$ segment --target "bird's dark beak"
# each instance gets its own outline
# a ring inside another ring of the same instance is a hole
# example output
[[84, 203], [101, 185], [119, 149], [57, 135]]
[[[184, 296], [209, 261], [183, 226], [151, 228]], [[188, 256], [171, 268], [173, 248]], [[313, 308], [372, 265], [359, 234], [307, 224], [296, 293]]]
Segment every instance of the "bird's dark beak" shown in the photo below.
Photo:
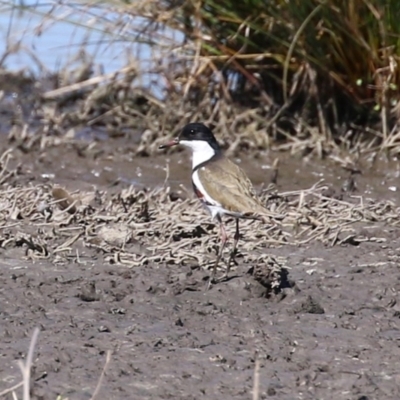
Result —
[[176, 138], [167, 143], [163, 144], [159, 146], [159, 149], [163, 149], [174, 146], [179, 144], [179, 138]]

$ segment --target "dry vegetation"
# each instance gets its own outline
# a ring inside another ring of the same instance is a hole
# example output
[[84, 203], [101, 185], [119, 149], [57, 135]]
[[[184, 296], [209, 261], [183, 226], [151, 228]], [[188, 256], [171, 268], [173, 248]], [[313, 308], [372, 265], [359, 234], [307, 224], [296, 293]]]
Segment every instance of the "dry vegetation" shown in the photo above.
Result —
[[[56, 23], [62, 10], [63, 19], [77, 25], [90, 21], [90, 29], [103, 32], [105, 41], [111, 45], [126, 41], [151, 45], [151, 63], [146, 63], [146, 85], [139, 61], [132, 56], [127, 66], [115, 74], [93, 76], [94, 60], [80, 56], [81, 66], [73, 71], [68, 65], [51, 79], [54, 89], [49, 91], [48, 79], [37, 86], [42, 102], [38, 111], [41, 120], [52, 133], [63, 134], [72, 126], [105, 126], [110, 135], [126, 133], [131, 128], [144, 132], [139, 154], [148, 154], [155, 151], [159, 136], [175, 134], [182, 125], [190, 121], [200, 120], [214, 126], [216, 130], [233, 149], [256, 151], [280, 144], [294, 152], [314, 153], [321, 157], [337, 152], [338, 146], [353, 152], [383, 150], [398, 154], [398, 86], [399, 82], [398, 9], [396, 1], [324, 1], [316, 0], [285, 2], [281, 1], [266, 2], [256, 0], [221, 4], [211, 0], [200, 2], [185, 1], [181, 2], [152, 0], [135, 2], [115, 1], [102, 5], [78, 4], [67, 6], [56, 4], [46, 12], [35, 6], [34, 11], [43, 13], [43, 25], [37, 29], [45, 32], [47, 24]], [[3, 60], [19, 48], [9, 46]], [[84, 53], [84, 44], [79, 54]]]
[[[182, 265], [189, 264], [196, 268], [209, 268], [214, 263], [218, 240], [214, 224], [203, 219], [204, 211], [196, 200], [181, 193], [171, 191], [168, 187], [140, 190], [133, 187], [110, 190], [100, 190], [70, 194], [60, 187], [47, 184], [20, 185], [19, 170], [8, 168], [8, 159], [13, 154], [9, 151], [2, 155], [0, 176], [3, 187], [0, 200], [1, 225], [0, 242], [3, 249], [23, 248], [23, 256], [31, 260], [46, 259], [55, 264], [84, 263], [93, 259], [132, 267], [143, 266], [149, 263]], [[388, 201], [376, 201], [358, 196], [338, 194], [322, 183], [316, 183], [313, 187], [299, 191], [279, 193], [272, 186], [262, 193], [263, 201], [274, 214], [285, 217], [280, 221], [271, 221], [271, 225], [263, 226], [260, 222], [244, 221], [240, 224], [243, 240], [239, 247], [239, 259], [252, 268], [266, 266], [279, 275], [272, 277], [272, 286], [279, 286], [280, 270], [286, 260], [278, 260], [266, 253], [264, 249], [289, 245], [300, 246], [317, 240], [328, 246], [347, 244], [356, 245], [366, 241], [384, 242], [385, 238], [377, 238], [373, 233], [373, 227], [398, 227], [400, 222], [398, 206]]]

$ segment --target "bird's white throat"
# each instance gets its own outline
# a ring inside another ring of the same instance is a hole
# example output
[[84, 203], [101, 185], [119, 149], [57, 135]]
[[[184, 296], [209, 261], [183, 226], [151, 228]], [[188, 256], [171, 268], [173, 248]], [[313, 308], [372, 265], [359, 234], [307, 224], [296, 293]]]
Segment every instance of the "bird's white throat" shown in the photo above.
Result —
[[215, 151], [210, 145], [207, 141], [201, 140], [181, 140], [179, 143], [191, 149], [192, 151], [192, 167], [193, 169], [199, 165], [211, 159], [215, 155]]

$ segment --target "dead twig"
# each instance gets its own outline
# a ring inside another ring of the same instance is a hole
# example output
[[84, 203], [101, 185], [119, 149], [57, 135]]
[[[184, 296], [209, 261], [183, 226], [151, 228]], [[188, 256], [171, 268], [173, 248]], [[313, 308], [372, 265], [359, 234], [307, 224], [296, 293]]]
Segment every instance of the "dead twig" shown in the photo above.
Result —
[[95, 399], [98, 394], [100, 390], [101, 385], [105, 375], [109, 363], [111, 359], [111, 352], [109, 349], [106, 354], [106, 360], [102, 371], [96, 387], [94, 392], [91, 398], [91, 400], [95, 400]]
[[255, 400], [259, 400], [260, 398], [260, 361], [258, 355], [256, 355], [254, 371], [253, 386], [253, 394], [252, 399]]
[[0, 392], [0, 396], [3, 396], [11, 392], [13, 392], [20, 387], [23, 386], [23, 400], [30, 400], [30, 379], [31, 369], [33, 362], [33, 354], [36, 344], [39, 333], [39, 329], [35, 328], [33, 333], [28, 352], [27, 358], [25, 363], [19, 359], [18, 364], [22, 374], [22, 381], [10, 388]]

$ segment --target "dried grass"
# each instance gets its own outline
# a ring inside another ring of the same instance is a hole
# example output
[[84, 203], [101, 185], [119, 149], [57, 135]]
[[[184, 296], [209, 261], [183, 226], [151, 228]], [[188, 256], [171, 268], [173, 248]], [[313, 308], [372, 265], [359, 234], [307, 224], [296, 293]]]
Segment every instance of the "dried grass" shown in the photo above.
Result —
[[33, 355], [39, 333], [39, 329], [35, 327], [32, 337], [31, 341], [27, 355], [26, 362], [19, 360], [18, 364], [20, 368], [22, 376], [22, 382], [19, 383], [10, 388], [0, 392], [0, 397], [5, 395], [9, 393], [12, 393], [14, 399], [18, 399], [15, 393], [15, 390], [22, 386], [23, 388], [23, 393], [22, 400], [30, 400], [31, 369], [33, 364]]
[[[12, 392], [13, 399], [18, 399], [16, 392], [20, 387], [24, 387], [23, 388], [22, 400], [31, 400], [31, 371], [34, 361], [33, 356], [39, 334], [39, 329], [35, 327], [32, 337], [27, 355], [26, 362], [19, 360], [18, 364], [20, 368], [22, 376], [22, 381], [19, 383], [11, 387], [0, 392], [0, 398]], [[111, 351], [108, 350], [106, 354], [106, 360], [97, 384], [93, 394], [91, 400], [95, 399], [99, 393], [105, 374], [111, 359]]]
[[[18, 184], [18, 170], [11, 170], [4, 161], [0, 168], [0, 176], [9, 177], [3, 180], [3, 189], [0, 193], [0, 244], [3, 249], [24, 248], [22, 256], [31, 260], [45, 259], [54, 264], [89, 263], [95, 260], [132, 267], [150, 264], [167, 265], [189, 265], [195, 267], [210, 268], [214, 262], [219, 243], [217, 229], [197, 200], [172, 191], [168, 187], [140, 190], [130, 186], [111, 193], [105, 190], [71, 193], [47, 184], [33, 184], [23, 187]], [[242, 239], [239, 243], [237, 261], [255, 269], [265, 266], [279, 283], [281, 267], [290, 266], [290, 261], [285, 258], [271, 255], [271, 249], [288, 245], [300, 246], [320, 242], [327, 246], [344, 245], [354, 245], [364, 242], [383, 242], [387, 239], [365, 233], [364, 227], [379, 226], [400, 226], [400, 209], [390, 201], [376, 201], [358, 196], [349, 196], [347, 200], [332, 197], [322, 181], [305, 190], [280, 193], [272, 189], [262, 194], [262, 199], [273, 213], [286, 216], [282, 221], [264, 225], [257, 221], [241, 221]], [[228, 224], [228, 232], [233, 233], [234, 224]], [[5, 152], [1, 160], [6, 160], [10, 152]]]
[[[30, 118], [39, 123], [35, 136], [56, 136], [70, 140], [76, 126], [104, 127], [110, 136], [139, 133], [143, 136], [137, 148], [137, 155], [149, 155], [155, 152], [163, 136], [176, 134], [177, 130], [188, 122], [201, 121], [215, 126], [215, 132], [224, 139], [224, 144], [231, 152], [242, 151], [256, 152], [277, 144], [293, 152], [312, 153], [320, 157], [338, 153], [340, 147], [368, 152], [373, 148], [396, 154], [400, 153], [395, 85], [399, 77], [394, 46], [381, 46], [375, 38], [374, 30], [379, 25], [377, 36], [389, 41], [396, 40], [387, 34], [379, 16], [396, 20], [389, 12], [376, 11], [371, 2], [362, 2], [356, 7], [314, 0], [305, 3], [253, 2], [253, 10], [267, 10], [243, 17], [249, 10], [236, 3], [219, 4], [213, 1], [198, 4], [152, 1], [128, 2], [116, 0], [103, 4], [52, 2], [52, 7], [45, 12], [37, 5], [25, 9], [44, 16], [36, 31], [46, 34], [46, 29], [60, 20], [79, 26], [90, 19], [89, 37], [92, 31], [101, 32], [107, 45], [136, 42], [150, 47], [150, 58], [142, 66], [144, 54], [139, 51], [115, 74], [96, 74], [95, 61], [86, 55], [87, 39], [78, 45], [75, 59], [61, 68], [51, 79], [36, 83]], [[17, 112], [19, 103], [12, 109], [14, 126], [22, 127], [29, 118]], [[326, 55], [332, 47], [331, 41], [345, 48], [337, 51], [335, 61]], [[358, 9], [363, 10], [368, 28], [366, 33], [358, 28], [360, 17]], [[8, 55], [21, 50], [10, 42], [2, 61], [6, 60]], [[354, 43], [342, 39], [353, 36], [357, 33]], [[368, 55], [372, 58], [369, 62], [358, 63]], [[368, 102], [368, 111], [362, 104]], [[271, 47], [266, 51], [265, 42]], [[373, 110], [375, 104], [380, 112]]]

